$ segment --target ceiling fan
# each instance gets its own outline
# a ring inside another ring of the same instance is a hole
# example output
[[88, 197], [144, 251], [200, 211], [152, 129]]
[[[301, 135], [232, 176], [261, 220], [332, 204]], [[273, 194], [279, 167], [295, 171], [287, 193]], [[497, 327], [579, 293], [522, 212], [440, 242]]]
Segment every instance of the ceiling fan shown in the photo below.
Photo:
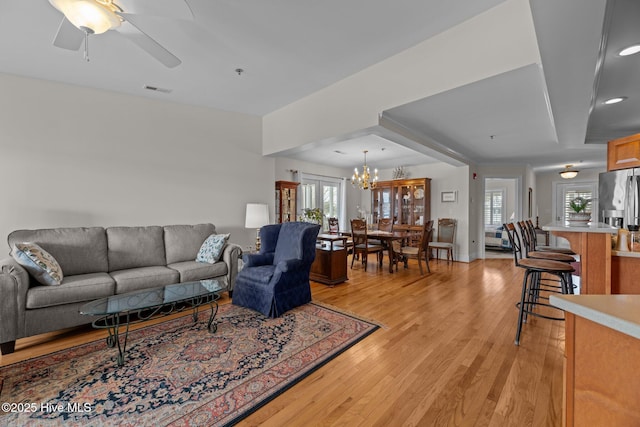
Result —
[[98, 0], [48, 0], [51, 4], [64, 15], [53, 42], [56, 47], [72, 50], [79, 50], [84, 40], [84, 48], [85, 58], [88, 62], [88, 35], [101, 34], [110, 30], [114, 30], [126, 37], [167, 67], [172, 68], [182, 63], [179, 59], [147, 34], [140, 27], [140, 15], [147, 15], [163, 16], [180, 19], [193, 20], [193, 14], [186, 0], [159, 0], [147, 1], [125, 0]]

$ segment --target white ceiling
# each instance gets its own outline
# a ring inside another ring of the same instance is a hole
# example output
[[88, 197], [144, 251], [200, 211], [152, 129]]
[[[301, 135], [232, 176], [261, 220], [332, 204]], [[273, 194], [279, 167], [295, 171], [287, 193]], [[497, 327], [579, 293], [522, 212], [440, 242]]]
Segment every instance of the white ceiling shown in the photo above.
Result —
[[[264, 115], [416, 44], [497, 5], [505, 0], [347, 0], [304, 1], [224, 0], [120, 0], [124, 10], [145, 12], [136, 20], [140, 27], [182, 61], [176, 68], [167, 68], [114, 30], [90, 38], [90, 62], [83, 61], [82, 52], [64, 50], [51, 45], [62, 17], [46, 0], [0, 0], [0, 72], [81, 85], [171, 101], [260, 115]], [[530, 1], [542, 63], [524, 67], [382, 112], [382, 116], [458, 153], [460, 158], [483, 164], [493, 163], [530, 164], [539, 170], [559, 168], [566, 163], [581, 163], [583, 167], [604, 165], [604, 142], [612, 135], [640, 132], [638, 105], [630, 90], [640, 91], [637, 72], [620, 71], [633, 61], [638, 72], [640, 56], [625, 62], [611, 55], [618, 74], [608, 79], [608, 57], [600, 54], [604, 21], [616, 22], [605, 27], [609, 46], [640, 41], [637, 23], [640, 18], [632, 0], [612, 0], [605, 20], [605, 2], [597, 0]], [[362, 165], [362, 149], [369, 149], [370, 165], [381, 168], [429, 162], [441, 158], [428, 150], [413, 151], [411, 141], [379, 130], [363, 130], [352, 135], [312, 144], [283, 154], [295, 158], [349, 168]], [[607, 93], [624, 92], [630, 101], [619, 106], [617, 112], [596, 116], [600, 108], [594, 87]], [[149, 14], [171, 15], [186, 3], [191, 8], [195, 21], [154, 16]], [[144, 90], [145, 85], [169, 89], [167, 94]], [[634, 32], [620, 30], [624, 17]], [[623, 120], [621, 110], [638, 107], [624, 114], [634, 119]], [[594, 112], [586, 134], [590, 110]], [[599, 57], [603, 65], [596, 71]], [[245, 69], [240, 76], [234, 70]]]

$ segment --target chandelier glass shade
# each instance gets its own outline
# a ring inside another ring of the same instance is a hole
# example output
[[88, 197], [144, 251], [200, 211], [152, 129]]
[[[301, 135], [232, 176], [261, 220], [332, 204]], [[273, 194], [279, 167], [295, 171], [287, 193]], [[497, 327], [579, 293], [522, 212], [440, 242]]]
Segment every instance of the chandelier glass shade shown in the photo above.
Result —
[[366, 155], [369, 150], [364, 150], [364, 162], [362, 174], [360, 174], [357, 167], [354, 169], [354, 173], [351, 179], [351, 182], [353, 186], [363, 190], [371, 189], [375, 189], [377, 184], [378, 178], [378, 169], [373, 170], [375, 175], [371, 176], [370, 170], [367, 164], [366, 159]]
[[571, 179], [576, 177], [579, 171], [572, 169], [572, 165], [566, 165], [565, 170], [564, 170], [559, 173], [562, 178], [565, 179]]

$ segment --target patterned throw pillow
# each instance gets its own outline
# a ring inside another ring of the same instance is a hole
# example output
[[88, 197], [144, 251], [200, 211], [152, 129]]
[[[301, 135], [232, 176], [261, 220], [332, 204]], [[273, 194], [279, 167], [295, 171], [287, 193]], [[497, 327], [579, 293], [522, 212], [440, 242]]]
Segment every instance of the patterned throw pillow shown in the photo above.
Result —
[[53, 256], [47, 252], [38, 245], [34, 243], [27, 242], [25, 243], [18, 243], [14, 244], [14, 249], [12, 254], [15, 260], [22, 266], [40, 283], [46, 285], [60, 285], [63, 279], [63, 273], [60, 266]]
[[205, 240], [200, 249], [196, 257], [196, 261], [208, 263], [212, 264], [218, 261], [221, 257], [222, 253], [230, 234], [212, 234]]

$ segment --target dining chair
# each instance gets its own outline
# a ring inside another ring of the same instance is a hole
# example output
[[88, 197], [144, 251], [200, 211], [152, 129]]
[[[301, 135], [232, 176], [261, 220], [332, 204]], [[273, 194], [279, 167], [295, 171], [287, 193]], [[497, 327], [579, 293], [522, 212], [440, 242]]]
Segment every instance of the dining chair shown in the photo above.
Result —
[[380, 218], [378, 221], [378, 230], [381, 231], [391, 232], [392, 231], [393, 223], [391, 218]]
[[[328, 220], [329, 234], [343, 235], [340, 231], [338, 218], [334, 217], [330, 217]], [[353, 247], [354, 245], [352, 237], [348, 237], [344, 245], [347, 251], [347, 254], [351, 254], [353, 251]], [[334, 244], [338, 247], [342, 245], [342, 242]]]
[[408, 231], [409, 235], [407, 239], [403, 242], [399, 241], [394, 241], [392, 245], [394, 256], [394, 260], [396, 263], [396, 271], [397, 269], [397, 263], [402, 260], [405, 261], [405, 268], [407, 268], [406, 259], [417, 259], [421, 275], [424, 274], [421, 261], [424, 259], [427, 267], [427, 271], [430, 272], [429, 261], [429, 243], [433, 234], [433, 220], [425, 222], [423, 226], [417, 226], [409, 227]]
[[383, 245], [371, 244], [368, 239], [366, 221], [362, 219], [352, 219], [351, 222], [352, 237], [354, 245], [353, 248], [353, 253], [351, 269], [357, 256], [360, 256], [366, 273], [367, 267], [367, 260], [368, 254], [374, 253], [377, 254], [379, 266], [382, 266], [383, 258]]
[[433, 249], [436, 250], [436, 259], [439, 260], [439, 254], [441, 250], [445, 250], [447, 255], [447, 261], [448, 263], [450, 258], [452, 262], [455, 261], [454, 253], [455, 243], [455, 234], [457, 223], [457, 219], [445, 218], [440, 218], [438, 221], [438, 228], [437, 241], [429, 243], [429, 250]]

